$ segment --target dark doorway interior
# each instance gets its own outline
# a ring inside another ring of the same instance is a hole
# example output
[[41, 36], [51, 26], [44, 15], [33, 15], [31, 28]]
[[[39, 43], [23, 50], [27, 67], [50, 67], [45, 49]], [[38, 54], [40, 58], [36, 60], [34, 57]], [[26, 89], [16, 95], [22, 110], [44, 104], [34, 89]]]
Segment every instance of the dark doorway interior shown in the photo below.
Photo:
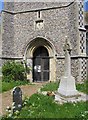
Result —
[[49, 56], [48, 52], [46, 48], [42, 46], [41, 46], [39, 47], [35, 50], [35, 51], [33, 55], [33, 81], [35, 82], [44, 81], [48, 81], [49, 79]]

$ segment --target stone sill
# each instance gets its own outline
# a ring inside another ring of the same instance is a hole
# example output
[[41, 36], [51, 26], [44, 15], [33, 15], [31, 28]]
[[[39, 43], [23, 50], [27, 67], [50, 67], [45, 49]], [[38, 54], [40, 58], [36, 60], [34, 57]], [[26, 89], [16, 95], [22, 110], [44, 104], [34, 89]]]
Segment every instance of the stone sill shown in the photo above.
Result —
[[[71, 56], [72, 59], [75, 59], [76, 57], [76, 59], [80, 58], [84, 58], [88, 59], [88, 56], [82, 55], [74, 55], [76, 56]], [[60, 59], [65, 59], [65, 56], [58, 56], [55, 58]]]
[[78, 27], [79, 31], [82, 31], [86, 32], [86, 29], [83, 27], [79, 27], [79, 29]]

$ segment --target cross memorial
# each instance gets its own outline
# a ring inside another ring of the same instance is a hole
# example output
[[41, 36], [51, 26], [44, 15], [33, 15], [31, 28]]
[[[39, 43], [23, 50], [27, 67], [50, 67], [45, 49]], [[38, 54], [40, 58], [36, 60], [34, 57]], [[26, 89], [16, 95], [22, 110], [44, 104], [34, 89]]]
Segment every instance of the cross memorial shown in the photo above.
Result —
[[70, 59], [71, 49], [72, 49], [70, 43], [67, 38], [66, 36], [65, 46], [64, 44], [65, 59], [65, 63], [64, 74], [61, 78], [60, 84], [58, 89], [58, 93], [62, 96], [69, 97], [74, 96], [78, 94], [78, 91], [76, 90], [75, 79], [71, 74], [71, 57]]

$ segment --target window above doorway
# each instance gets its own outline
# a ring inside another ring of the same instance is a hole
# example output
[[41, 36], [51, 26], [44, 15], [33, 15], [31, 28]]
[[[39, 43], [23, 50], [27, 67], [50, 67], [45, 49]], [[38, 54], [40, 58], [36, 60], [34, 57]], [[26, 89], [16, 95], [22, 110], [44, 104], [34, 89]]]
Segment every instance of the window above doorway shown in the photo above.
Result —
[[44, 20], [42, 18], [42, 13], [41, 15], [42, 11], [38, 11], [37, 14], [37, 20], [35, 22], [35, 28], [36, 30], [40, 30], [44, 28]]

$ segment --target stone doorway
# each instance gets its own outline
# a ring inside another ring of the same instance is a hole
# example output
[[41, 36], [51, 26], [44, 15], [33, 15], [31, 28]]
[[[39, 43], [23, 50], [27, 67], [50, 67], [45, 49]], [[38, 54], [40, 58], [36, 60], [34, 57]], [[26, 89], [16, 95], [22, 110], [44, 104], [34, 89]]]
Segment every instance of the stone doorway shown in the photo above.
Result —
[[27, 46], [25, 51], [24, 58], [26, 60], [27, 64], [27, 66], [31, 67], [31, 70], [29, 74], [27, 74], [27, 78], [28, 78], [30, 82], [36, 82], [40, 81], [38, 82], [51, 81], [55, 81], [56, 79], [56, 60], [55, 56], [56, 52], [55, 53], [55, 48], [51, 42], [47, 39], [41, 37], [37, 37], [39, 38], [36, 38], [30, 41]]
[[33, 56], [33, 80], [34, 82], [47, 81], [49, 80], [49, 56], [48, 52], [46, 48], [42, 46], [39, 47], [34, 51]]

